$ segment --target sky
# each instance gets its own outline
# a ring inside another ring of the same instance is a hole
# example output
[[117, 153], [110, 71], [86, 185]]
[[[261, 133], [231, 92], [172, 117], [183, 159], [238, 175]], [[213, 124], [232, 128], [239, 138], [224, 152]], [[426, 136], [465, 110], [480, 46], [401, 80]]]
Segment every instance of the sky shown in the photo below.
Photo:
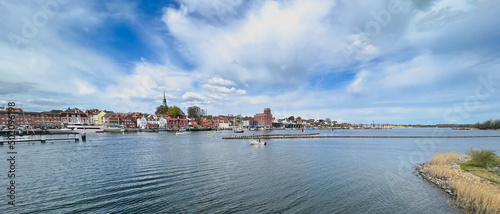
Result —
[[500, 118], [500, 26], [498, 22], [500, 4], [492, 0], [280, 0], [273, 1], [211, 0], [134, 1], [124, 0], [95, 1], [57, 0], [0, 0], [0, 106], [12, 101], [28, 111], [41, 111], [72, 108], [110, 110], [117, 112], [135, 112], [154, 113], [155, 107], [161, 105], [164, 91], [169, 106], [176, 105], [185, 111], [190, 106], [198, 106], [213, 115], [241, 114], [250, 116], [263, 112], [263, 108], [271, 108], [274, 117], [281, 118], [291, 116], [315, 119], [329, 118], [338, 122], [412, 124], [471, 123]]

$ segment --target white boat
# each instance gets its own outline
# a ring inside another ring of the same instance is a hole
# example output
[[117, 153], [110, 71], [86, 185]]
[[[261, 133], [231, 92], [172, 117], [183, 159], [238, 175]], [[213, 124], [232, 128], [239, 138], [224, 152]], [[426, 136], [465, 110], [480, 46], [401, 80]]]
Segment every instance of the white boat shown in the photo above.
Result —
[[260, 139], [258, 140], [252, 140], [250, 141], [250, 145], [260, 145], [258, 146], [263, 145], [267, 145], [267, 142], [261, 141]]
[[176, 135], [183, 135], [190, 134], [190, 132], [183, 131], [181, 130], [182, 131], [178, 131], [177, 130]]
[[61, 129], [62, 131], [77, 132], [94, 133], [102, 133], [103, 131], [103, 126], [90, 126], [74, 125], [70, 125], [63, 129]]
[[244, 133], [244, 130], [240, 128], [236, 129], [235, 128], [234, 133]]

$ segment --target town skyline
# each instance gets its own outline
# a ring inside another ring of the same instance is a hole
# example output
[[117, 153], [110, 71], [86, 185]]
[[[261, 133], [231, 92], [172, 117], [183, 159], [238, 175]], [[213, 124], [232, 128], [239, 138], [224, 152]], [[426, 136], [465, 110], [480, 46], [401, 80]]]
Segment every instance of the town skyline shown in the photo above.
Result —
[[251, 115], [271, 107], [274, 117], [330, 118], [339, 122], [362, 123], [376, 122], [395, 124], [472, 124], [500, 118], [500, 77], [497, 71], [500, 67], [499, 44], [500, 29], [495, 22], [500, 6], [494, 1], [439, 0], [419, 2], [409, 0], [364, 2], [304, 0], [270, 1], [198, 1], [184, 0], [153, 2], [141, 2], [118, 0], [103, 2], [59, 0], [37, 2], [5, 1], [1, 3], [0, 12], [10, 19], [0, 25], [0, 73], [0, 107], [13, 100], [27, 111], [46, 111], [71, 108], [112, 110], [118, 112], [139, 112], [154, 113], [154, 108], [162, 104], [163, 91], [169, 106], [178, 106], [185, 112], [189, 106], [198, 106], [212, 115]]

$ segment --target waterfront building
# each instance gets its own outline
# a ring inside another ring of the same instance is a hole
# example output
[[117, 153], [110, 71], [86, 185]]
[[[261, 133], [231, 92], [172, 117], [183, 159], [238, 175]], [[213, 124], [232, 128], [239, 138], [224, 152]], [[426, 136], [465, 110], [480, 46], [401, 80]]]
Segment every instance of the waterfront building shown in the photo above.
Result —
[[104, 125], [105, 124], [108, 128], [111, 125], [120, 125], [120, 121], [118, 116], [113, 112], [109, 111], [110, 112], [106, 112], [102, 117], [102, 121]]
[[129, 114], [125, 114], [117, 113], [117, 115], [119, 119], [119, 123], [122, 127], [127, 128], [135, 128], [136, 126], [136, 120], [133, 116]]
[[147, 127], [147, 122], [146, 115], [141, 115], [141, 117], [137, 119], [137, 127], [142, 129], [146, 129]]
[[[97, 120], [94, 120], [94, 124], [100, 125], [105, 124], [105, 121], [104, 116], [109, 113], [114, 114], [114, 112], [113, 111], [109, 111], [103, 110], [105, 111], [100, 111], [97, 115]], [[117, 125], [119, 123], [118, 121]], [[109, 118], [109, 115], [108, 116]]]
[[264, 111], [264, 113], [259, 113], [254, 116], [255, 121], [257, 121], [258, 125], [269, 127], [273, 126], [272, 125], [272, 118], [271, 109], [269, 108], [265, 108]]
[[88, 109], [90, 110], [86, 110], [85, 112], [88, 116], [89, 118], [89, 122], [90, 124], [94, 124], [98, 123], [98, 115], [101, 111], [97, 109]]
[[166, 115], [152, 115], [142, 114], [142, 117], [136, 120], [137, 126], [138, 128], [145, 129], [167, 129], [167, 119], [169, 119], [170, 118]]
[[[23, 115], [23, 110], [19, 109], [13, 109], [15, 110], [11, 112], [15, 117], [14, 122], [16, 127], [23, 126], [31, 125], [33, 124], [32, 119], [32, 115], [37, 113], [28, 112], [24, 112], [24, 114]], [[8, 125], [9, 118], [8, 111], [6, 110], [0, 110], [0, 126], [5, 127]]]
[[71, 109], [69, 108], [63, 112], [60, 113], [61, 117], [61, 125], [65, 127], [65, 126], [70, 125], [87, 125], [89, 124], [89, 120], [88, 115], [83, 112], [77, 108]]
[[182, 118], [168, 118], [166, 119], [167, 123], [167, 129], [176, 129], [187, 128], [189, 124], [188, 119]]
[[37, 113], [35, 113], [31, 114], [32, 120], [32, 126], [35, 128], [44, 127], [42, 126], [60, 127], [62, 122], [61, 120], [61, 116], [62, 110], [50, 110], [52, 111], [48, 111]]
[[205, 118], [201, 118], [201, 126], [204, 128], [209, 128], [216, 129], [218, 128], [218, 124], [217, 119], [211, 119]]
[[254, 120], [253, 119], [252, 117], [251, 119], [245, 120], [242, 121], [243, 125], [243, 127], [248, 128], [252, 127], [252, 128], [258, 125], [258, 122]]
[[230, 129], [230, 123], [228, 119], [229, 118], [223, 117], [219, 117], [218, 120], [218, 128], [223, 130], [226, 129]]

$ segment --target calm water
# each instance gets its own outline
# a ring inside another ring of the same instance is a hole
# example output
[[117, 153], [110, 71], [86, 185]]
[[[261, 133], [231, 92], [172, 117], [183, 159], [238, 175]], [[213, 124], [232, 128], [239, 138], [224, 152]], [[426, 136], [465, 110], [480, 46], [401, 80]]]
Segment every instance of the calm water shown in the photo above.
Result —
[[[431, 155], [437, 152], [453, 150], [462, 153], [472, 147], [496, 150], [500, 154], [500, 138], [433, 139], [312, 139], [270, 140], [267, 146], [249, 146], [249, 140], [222, 140], [220, 136], [234, 134], [230, 132], [214, 133], [200, 132], [178, 137], [173, 133], [101, 134], [88, 135], [88, 142], [65, 142], [24, 144], [17, 145], [16, 170], [16, 208], [7, 205], [7, 173], [9, 165], [5, 159], [8, 146], [0, 146], [0, 166], [1, 172], [0, 187], [3, 191], [0, 207], [1, 213], [107, 213], [111, 212], [160, 213], [410, 213], [459, 213], [440, 191], [414, 174], [412, 167], [417, 163], [427, 161]], [[308, 131], [331, 135], [499, 135], [500, 131], [454, 131], [450, 129], [394, 129], [390, 130], [362, 130]], [[301, 131], [273, 131], [272, 133], [289, 133]]]

